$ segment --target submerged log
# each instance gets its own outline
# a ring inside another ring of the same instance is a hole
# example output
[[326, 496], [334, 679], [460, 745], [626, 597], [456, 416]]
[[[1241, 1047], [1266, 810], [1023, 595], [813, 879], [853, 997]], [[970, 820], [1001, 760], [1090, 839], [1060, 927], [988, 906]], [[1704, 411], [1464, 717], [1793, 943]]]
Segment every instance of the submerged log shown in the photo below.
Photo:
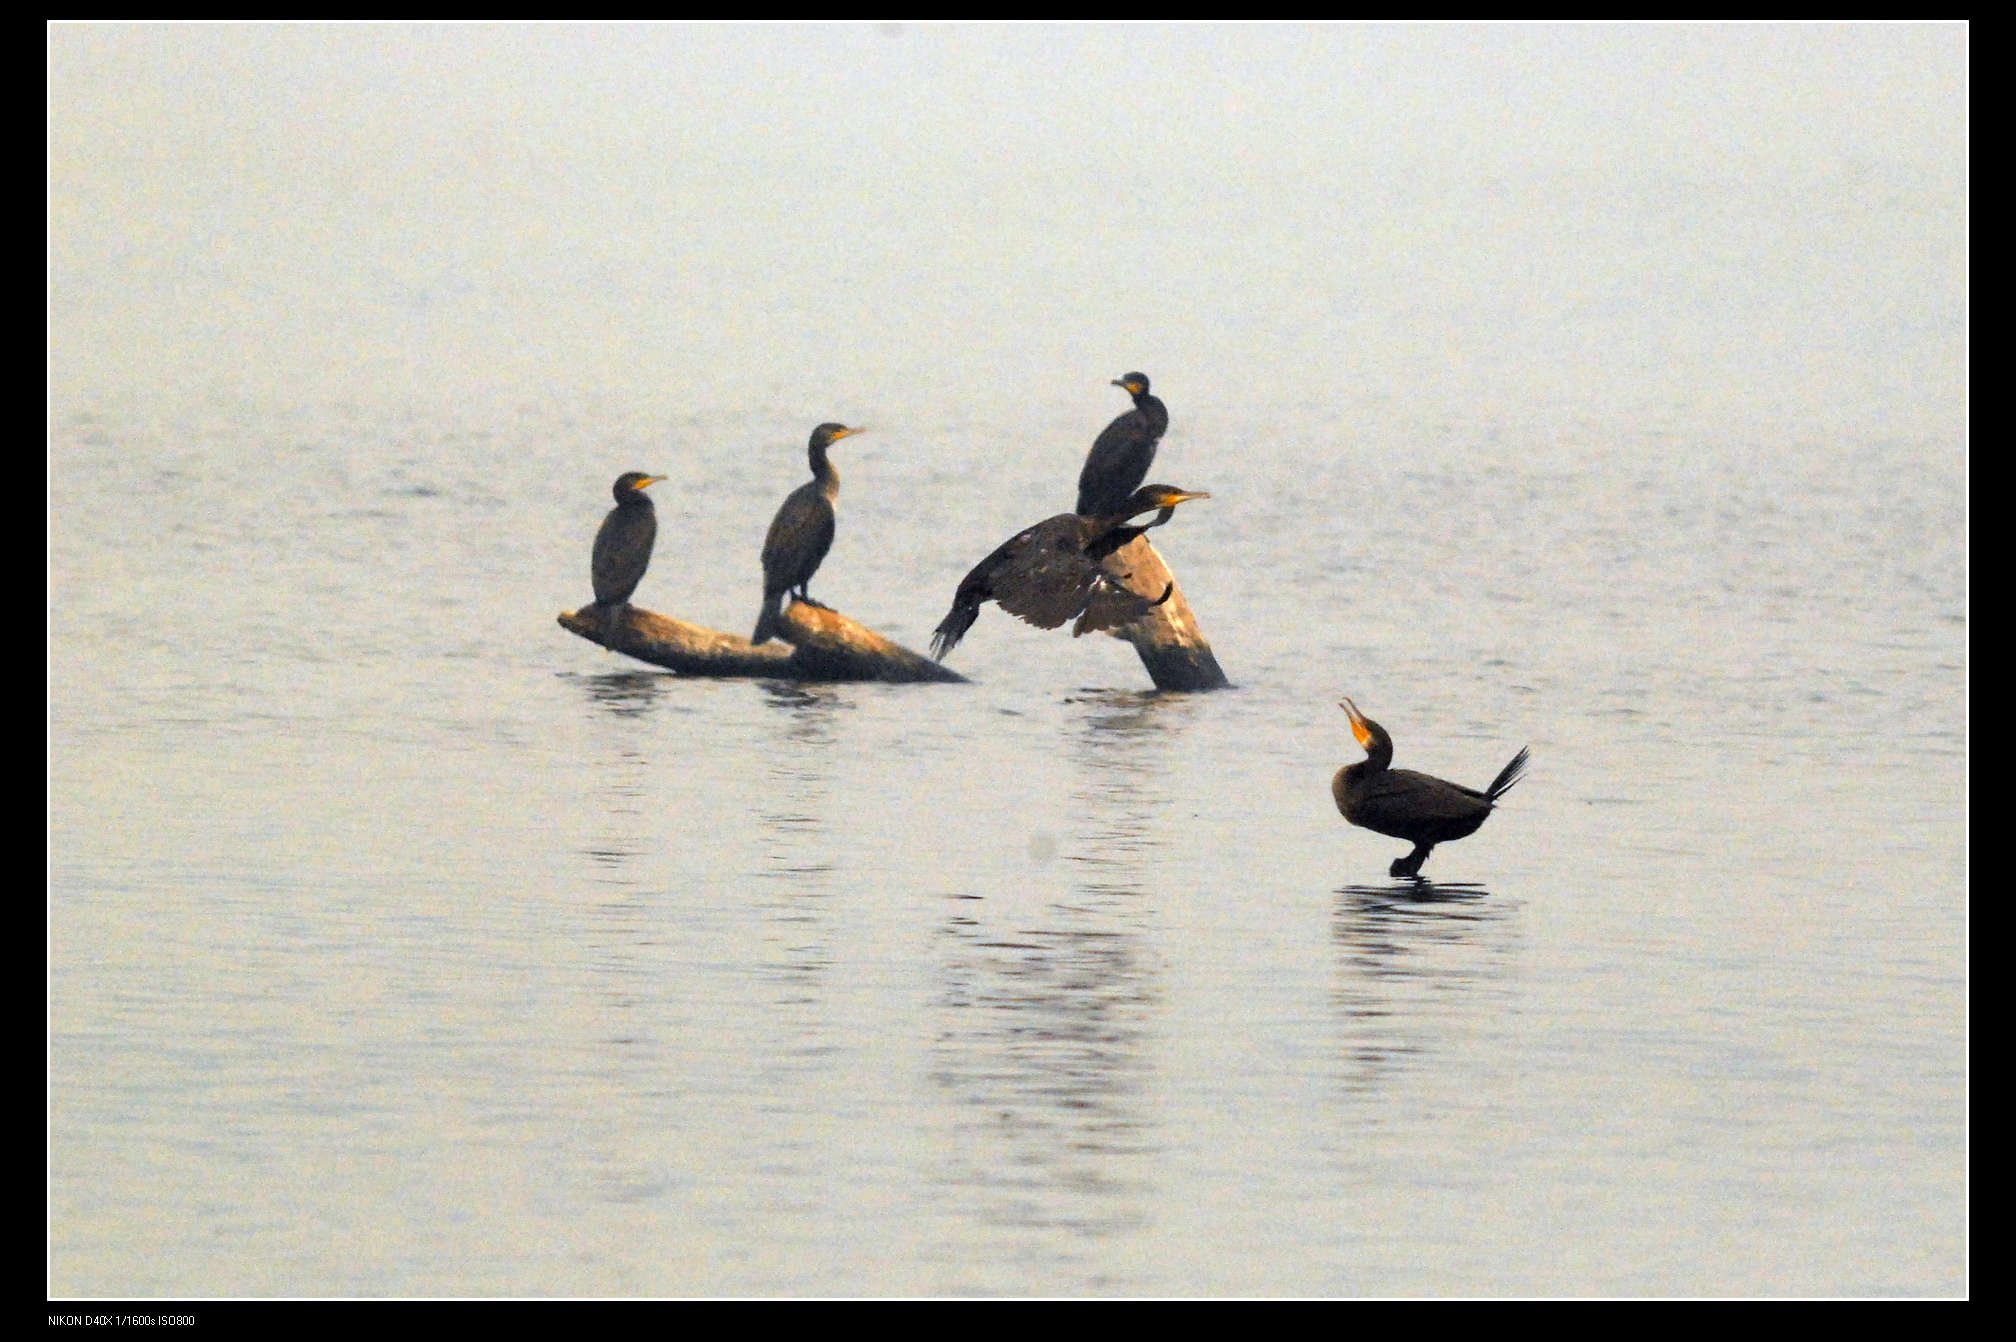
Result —
[[895, 643], [837, 611], [793, 601], [780, 621], [780, 636], [790, 641], [752, 645], [747, 638], [698, 626], [631, 605], [613, 608], [594, 604], [558, 615], [558, 623], [571, 632], [614, 651], [685, 675], [723, 677], [768, 677], [806, 681], [965, 682], [966, 677]]
[[1106, 632], [1132, 643], [1157, 689], [1167, 691], [1199, 691], [1231, 687], [1171, 572], [1145, 535], [1140, 535], [1102, 561], [1103, 570], [1129, 590], [1152, 601], [1167, 595], [1138, 618]]

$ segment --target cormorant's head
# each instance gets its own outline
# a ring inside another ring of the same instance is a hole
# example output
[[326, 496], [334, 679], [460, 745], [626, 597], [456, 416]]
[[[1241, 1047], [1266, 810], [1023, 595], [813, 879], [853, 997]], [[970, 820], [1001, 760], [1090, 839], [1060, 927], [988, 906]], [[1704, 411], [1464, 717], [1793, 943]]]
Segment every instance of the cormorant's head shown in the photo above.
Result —
[[814, 449], [824, 448], [841, 439], [864, 432], [864, 427], [850, 427], [837, 423], [830, 422], [819, 425], [812, 433], [809, 446]]
[[1168, 511], [1187, 501], [1212, 497], [1208, 492], [1184, 490], [1164, 484], [1147, 484], [1138, 489], [1130, 500], [1133, 515], [1156, 509]]
[[632, 471], [625, 473], [617, 478], [612, 488], [612, 493], [619, 504], [633, 498], [642, 498], [641, 490], [668, 477], [652, 475], [642, 472]]
[[1372, 724], [1358, 709], [1353, 701], [1346, 696], [1338, 705], [1347, 712], [1354, 736], [1360, 745], [1368, 751], [1372, 749], [1373, 741]]
[[1149, 391], [1150, 381], [1146, 374], [1137, 371], [1124, 374], [1121, 378], [1114, 380], [1111, 384], [1122, 388], [1135, 398], [1145, 394]]

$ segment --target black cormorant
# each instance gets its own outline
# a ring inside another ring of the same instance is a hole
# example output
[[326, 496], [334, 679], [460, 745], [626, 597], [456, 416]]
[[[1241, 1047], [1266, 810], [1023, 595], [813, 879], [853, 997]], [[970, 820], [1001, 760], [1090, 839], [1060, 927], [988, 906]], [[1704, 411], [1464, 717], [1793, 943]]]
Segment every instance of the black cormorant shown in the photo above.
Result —
[[820, 424], [811, 435], [807, 449], [813, 478], [788, 495], [773, 518], [762, 549], [765, 598], [750, 642], [761, 645], [776, 634], [786, 593], [815, 606], [805, 588], [831, 548], [835, 533], [839, 474], [828, 458], [828, 447], [838, 440], [865, 431], [835, 423]]
[[617, 505], [605, 518], [597, 534], [592, 553], [592, 580], [597, 605], [616, 607], [627, 603], [647, 570], [656, 537], [657, 525], [652, 500], [642, 491], [666, 477], [631, 471], [617, 477], [611, 489]]
[[[1060, 514], [1023, 530], [977, 564], [959, 584], [953, 605], [934, 633], [932, 655], [941, 662], [971, 627], [984, 601], [995, 600], [1003, 609], [1040, 628], [1056, 628], [1077, 617], [1076, 635], [1124, 624], [1169, 597], [1170, 588], [1153, 600], [1129, 591], [1103, 572], [1099, 562], [1150, 528], [1168, 522], [1178, 504], [1210, 495], [1151, 483], [1101, 517]], [[1151, 510], [1158, 513], [1152, 522], [1128, 526], [1129, 519]]]
[[1131, 394], [1136, 408], [1117, 417], [1096, 439], [1081, 471], [1076, 513], [1090, 517], [1110, 516], [1126, 505], [1131, 494], [1146, 478], [1159, 442], [1169, 425], [1168, 411], [1161, 400], [1150, 394], [1148, 376], [1133, 371], [1112, 382]]
[[1332, 792], [1339, 811], [1350, 824], [1414, 843], [1413, 851], [1390, 864], [1389, 876], [1416, 877], [1434, 846], [1473, 834], [1493, 810], [1497, 800], [1519, 780], [1528, 762], [1528, 749], [1522, 748], [1483, 792], [1414, 771], [1392, 769], [1393, 742], [1384, 728], [1364, 716], [1348, 697], [1339, 704], [1349, 716], [1354, 736], [1368, 754], [1366, 761], [1340, 768], [1333, 777]]

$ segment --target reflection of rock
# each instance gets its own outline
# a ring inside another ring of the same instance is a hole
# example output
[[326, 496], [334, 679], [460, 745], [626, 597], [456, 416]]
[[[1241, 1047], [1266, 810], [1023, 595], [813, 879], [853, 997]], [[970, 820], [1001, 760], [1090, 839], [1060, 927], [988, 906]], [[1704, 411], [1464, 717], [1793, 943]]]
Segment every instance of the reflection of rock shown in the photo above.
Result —
[[1161, 774], [1170, 740], [1176, 738], [1197, 708], [1196, 700], [1157, 692], [1111, 691], [1086, 695], [1073, 703], [1084, 712], [1083, 725], [1069, 740], [1074, 767], [1073, 810], [1081, 825], [1064, 848], [1071, 860], [1098, 870], [1087, 873], [1089, 889], [1131, 891], [1138, 888], [1138, 871], [1156, 847], [1157, 818], [1166, 815], [1173, 801]]
[[629, 717], [645, 716], [654, 706], [663, 688], [661, 683], [664, 678], [653, 673], [623, 672], [592, 677], [588, 682], [589, 692], [596, 702], [618, 716]]
[[644, 813], [648, 755], [639, 743], [646, 739], [638, 724], [658, 707], [665, 676], [647, 672], [625, 672], [581, 678], [606, 732], [606, 741], [596, 749], [597, 766], [592, 772], [597, 804], [593, 811], [606, 831], [586, 840], [579, 850], [595, 866], [597, 883], [630, 887], [638, 883], [637, 860], [649, 850], [650, 824]]

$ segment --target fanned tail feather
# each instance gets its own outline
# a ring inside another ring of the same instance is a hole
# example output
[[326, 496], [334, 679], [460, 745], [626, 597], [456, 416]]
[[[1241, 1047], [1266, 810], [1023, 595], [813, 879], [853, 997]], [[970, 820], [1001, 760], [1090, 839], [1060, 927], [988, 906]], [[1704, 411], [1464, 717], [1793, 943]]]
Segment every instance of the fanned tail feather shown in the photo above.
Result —
[[931, 649], [934, 660], [942, 662], [947, 654], [955, 647], [977, 618], [979, 605], [955, 604], [934, 631]]
[[1486, 800], [1494, 802], [1522, 778], [1529, 759], [1529, 748], [1523, 747], [1501, 771], [1485, 791]]

